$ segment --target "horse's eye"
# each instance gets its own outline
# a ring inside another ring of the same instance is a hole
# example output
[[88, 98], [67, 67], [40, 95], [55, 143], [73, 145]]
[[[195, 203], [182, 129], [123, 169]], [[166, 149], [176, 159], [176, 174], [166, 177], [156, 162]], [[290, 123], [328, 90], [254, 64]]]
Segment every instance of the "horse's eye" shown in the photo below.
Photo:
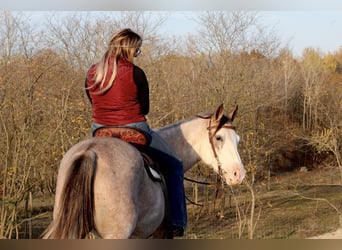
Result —
[[221, 136], [220, 135], [216, 135], [215, 137], [216, 141], [222, 141], [223, 140]]

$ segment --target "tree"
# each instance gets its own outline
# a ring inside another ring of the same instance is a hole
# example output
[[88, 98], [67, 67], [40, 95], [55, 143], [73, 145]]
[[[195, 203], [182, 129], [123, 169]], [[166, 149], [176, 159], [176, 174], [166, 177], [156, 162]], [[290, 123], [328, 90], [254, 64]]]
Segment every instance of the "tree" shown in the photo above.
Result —
[[327, 65], [325, 65], [318, 52], [312, 49], [305, 49], [303, 53], [303, 58], [301, 62], [301, 71], [304, 82], [302, 93], [303, 95], [303, 114], [302, 125], [304, 130], [310, 129], [317, 124], [318, 116], [319, 116], [318, 112], [319, 98], [324, 92], [324, 84], [327, 79], [329, 71]]
[[0, 138], [0, 153], [2, 161], [0, 168], [1, 177], [0, 182], [2, 189], [0, 207], [0, 238], [9, 238], [13, 236], [18, 237], [18, 228], [21, 222], [18, 216], [18, 210], [28, 196], [31, 189], [34, 184], [29, 181], [36, 163], [36, 145], [34, 129], [41, 117], [39, 111], [34, 108], [37, 103], [35, 96], [38, 82], [39, 82], [43, 73], [32, 61], [35, 50], [34, 45], [38, 38], [40, 38], [40, 34], [35, 32], [27, 26], [25, 16], [15, 14], [8, 12], [1, 12], [0, 15], [1, 22], [0, 29], [2, 33], [1, 39], [2, 49], [0, 57], [0, 66], [2, 96], [0, 114], [0, 127], [3, 132], [4, 136]]

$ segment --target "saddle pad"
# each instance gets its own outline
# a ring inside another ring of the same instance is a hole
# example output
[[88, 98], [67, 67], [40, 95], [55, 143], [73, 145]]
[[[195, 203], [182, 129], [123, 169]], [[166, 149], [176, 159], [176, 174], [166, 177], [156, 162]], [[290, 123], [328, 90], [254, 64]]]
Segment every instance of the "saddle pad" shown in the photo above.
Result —
[[150, 142], [148, 137], [145, 133], [145, 132], [139, 129], [130, 127], [101, 127], [97, 129], [96, 129], [93, 134], [94, 137], [102, 136], [113, 137], [118, 138], [134, 145], [135, 146], [139, 147], [139, 148], [148, 146]]

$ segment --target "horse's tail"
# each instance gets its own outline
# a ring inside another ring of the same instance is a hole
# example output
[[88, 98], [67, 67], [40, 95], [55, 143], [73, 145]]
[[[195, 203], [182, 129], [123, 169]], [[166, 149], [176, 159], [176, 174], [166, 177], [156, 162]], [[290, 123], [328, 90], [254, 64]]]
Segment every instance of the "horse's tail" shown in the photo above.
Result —
[[54, 211], [54, 216], [53, 220], [43, 234], [43, 239], [59, 239], [84, 238], [88, 236], [95, 226], [94, 221], [94, 180], [97, 164], [97, 154], [91, 150], [87, 149], [74, 155], [66, 164], [70, 164], [70, 166], [63, 166], [68, 168], [64, 188], [60, 194], [59, 205], [57, 206], [58, 211]]

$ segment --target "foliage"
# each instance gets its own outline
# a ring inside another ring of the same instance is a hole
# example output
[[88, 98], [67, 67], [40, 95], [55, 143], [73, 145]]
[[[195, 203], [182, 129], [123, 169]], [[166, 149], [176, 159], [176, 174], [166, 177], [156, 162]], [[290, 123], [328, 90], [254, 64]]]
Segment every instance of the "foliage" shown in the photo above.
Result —
[[[104, 13], [97, 15], [70, 14], [66, 16], [52, 15], [47, 21], [46, 27], [35, 31], [27, 22], [27, 17], [9, 12], [0, 12], [0, 128], [3, 135], [0, 139], [0, 238], [19, 238], [18, 230], [27, 217], [19, 217], [19, 210], [24, 208], [31, 194], [35, 197], [54, 193], [58, 165], [64, 153], [75, 143], [89, 136], [89, 128], [91, 121], [91, 109], [84, 91], [84, 76], [89, 66], [101, 56], [112, 33], [126, 23], [144, 36], [143, 53], [135, 62], [144, 69], [150, 84], [151, 110], [148, 118], [152, 127], [159, 127], [204, 111], [212, 111], [223, 101], [227, 108], [239, 104], [239, 114], [236, 120], [237, 130], [241, 137], [240, 155], [248, 170], [247, 181], [254, 199], [249, 204], [258, 205], [253, 187], [258, 182], [263, 183], [265, 179], [260, 178], [264, 172], [283, 168], [284, 157], [297, 154], [296, 158], [285, 158], [291, 166], [298, 160], [305, 166], [313, 167], [317, 158], [310, 153], [324, 151], [333, 156], [334, 162], [340, 169], [342, 182], [341, 152], [342, 66], [341, 51], [324, 56], [312, 48], [306, 49], [300, 59], [294, 57], [288, 49], [279, 47], [279, 43], [273, 33], [260, 25], [257, 13], [241, 12], [204, 12], [197, 21], [202, 25], [200, 31], [182, 39], [164, 37], [157, 32], [166, 19], [165, 14], [153, 19], [149, 13], [140, 12]], [[257, 215], [250, 214], [250, 229], [257, 227]], [[300, 159], [297, 153], [309, 146], [311, 151]], [[249, 213], [255, 210], [249, 207]]]

